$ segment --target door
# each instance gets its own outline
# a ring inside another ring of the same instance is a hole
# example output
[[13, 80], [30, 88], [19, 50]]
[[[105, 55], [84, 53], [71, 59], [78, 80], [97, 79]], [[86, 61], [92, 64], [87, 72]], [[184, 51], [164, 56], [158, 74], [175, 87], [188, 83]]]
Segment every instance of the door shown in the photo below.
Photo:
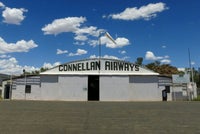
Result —
[[162, 90], [162, 99], [163, 101], [167, 101], [167, 93], [166, 89], [164, 90]]
[[99, 99], [99, 76], [97, 75], [90, 75], [92, 76], [88, 76], [88, 101], [98, 101]]
[[10, 85], [6, 84], [8, 85], [5, 85], [4, 92], [4, 99], [10, 99]]

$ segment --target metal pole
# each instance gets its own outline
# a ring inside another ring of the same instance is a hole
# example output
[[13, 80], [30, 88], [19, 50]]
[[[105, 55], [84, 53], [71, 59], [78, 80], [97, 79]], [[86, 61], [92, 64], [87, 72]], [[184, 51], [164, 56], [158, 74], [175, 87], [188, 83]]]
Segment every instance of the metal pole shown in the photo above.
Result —
[[23, 70], [24, 75], [24, 79], [25, 91], [25, 101], [26, 99], [26, 72], [24, 68]]
[[100, 62], [101, 54], [101, 34], [102, 32], [100, 30], [99, 35], [99, 60]]
[[99, 31], [99, 58], [98, 58], [100, 66], [99, 70], [99, 74], [100, 74], [101, 66], [101, 61], [100, 63], [101, 55], [101, 35], [103, 31]]
[[[106, 33], [105, 34], [109, 40], [110, 40], [115, 44], [117, 44], [114, 39], [113, 39], [109, 33], [104, 30], [100, 30], [99, 33], [99, 64], [101, 65], [100, 61], [101, 55], [101, 37], [102, 33]], [[100, 66], [99, 73], [100, 73], [101, 68]]]
[[26, 77], [26, 72], [25, 75], [25, 101], [26, 99], [26, 80], [27, 82]]
[[[194, 76], [192, 67], [191, 63], [190, 50], [188, 47], [189, 62], [190, 71], [191, 75], [192, 85], [191, 83], [192, 89], [192, 93], [194, 90], [194, 86], [193, 88], [194, 82], [194, 78], [193, 74]], [[191, 100], [191, 91], [189, 91], [189, 100]]]
[[12, 75], [11, 73], [10, 80], [10, 86], [9, 97], [11, 101], [12, 93]]
[[192, 82], [194, 82], [193, 71], [191, 63], [190, 51], [189, 47], [188, 49], [189, 61], [189, 65], [191, 73]]

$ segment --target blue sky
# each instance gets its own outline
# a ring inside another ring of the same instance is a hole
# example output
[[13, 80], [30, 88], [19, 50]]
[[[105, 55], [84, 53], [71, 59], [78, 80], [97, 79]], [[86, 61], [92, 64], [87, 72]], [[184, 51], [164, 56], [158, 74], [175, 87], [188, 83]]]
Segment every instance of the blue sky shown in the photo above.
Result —
[[[196, 68], [200, 66], [200, 56], [199, 52], [200, 48], [200, 0], [183, 0], [179, 1], [175, 0], [100, 0], [61, 0], [57, 1], [51, 0], [36, 0], [32, 1], [22, 0], [0, 0], [0, 73], [19, 74], [25, 69], [31, 71], [44, 67], [50, 67], [71, 61], [89, 58], [94, 58], [99, 56], [98, 49], [98, 45], [99, 33], [101, 33], [101, 41], [102, 57], [119, 59], [128, 61], [135, 62], [137, 57], [143, 57], [145, 64], [153, 62], [157, 60], [164, 64], [170, 64], [177, 67], [188, 67], [188, 48], [190, 49], [191, 55], [192, 66]], [[116, 44], [109, 40], [102, 31], [107, 31], [112, 37], [115, 40]]]

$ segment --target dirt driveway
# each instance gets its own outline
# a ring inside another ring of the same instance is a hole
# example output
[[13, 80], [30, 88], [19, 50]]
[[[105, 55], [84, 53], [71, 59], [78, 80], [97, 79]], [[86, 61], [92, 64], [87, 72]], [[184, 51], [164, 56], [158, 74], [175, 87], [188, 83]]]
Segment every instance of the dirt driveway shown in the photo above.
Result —
[[0, 134], [134, 134], [184, 134], [191, 134], [200, 133], [200, 102], [69, 102], [37, 101], [0, 101]]

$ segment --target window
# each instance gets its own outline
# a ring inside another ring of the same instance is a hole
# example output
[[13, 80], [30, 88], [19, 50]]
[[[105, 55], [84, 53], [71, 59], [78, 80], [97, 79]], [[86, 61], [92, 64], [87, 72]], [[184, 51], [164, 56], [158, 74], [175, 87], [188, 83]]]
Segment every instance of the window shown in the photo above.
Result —
[[165, 89], [167, 93], [170, 93], [170, 86], [165, 86]]
[[25, 93], [31, 93], [31, 85], [26, 85], [25, 88]]

